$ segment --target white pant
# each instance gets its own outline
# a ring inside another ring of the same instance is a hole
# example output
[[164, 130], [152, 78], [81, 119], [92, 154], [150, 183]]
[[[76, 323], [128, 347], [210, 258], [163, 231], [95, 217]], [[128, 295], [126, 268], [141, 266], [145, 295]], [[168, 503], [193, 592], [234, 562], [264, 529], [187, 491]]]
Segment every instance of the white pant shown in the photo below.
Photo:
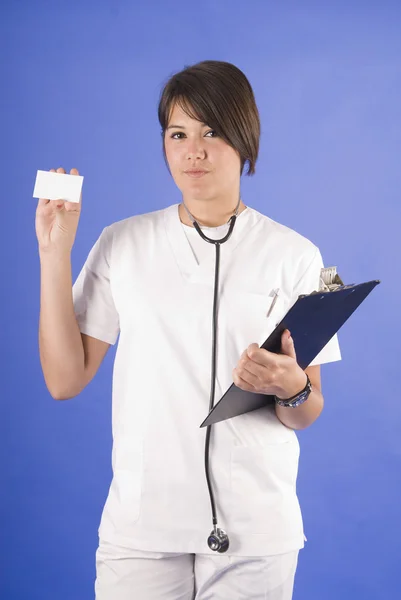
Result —
[[95, 588], [96, 600], [291, 600], [299, 550], [284, 554], [264, 557], [247, 557], [227, 556], [223, 554], [185, 554], [119, 550], [102, 542], [96, 551], [96, 575]]

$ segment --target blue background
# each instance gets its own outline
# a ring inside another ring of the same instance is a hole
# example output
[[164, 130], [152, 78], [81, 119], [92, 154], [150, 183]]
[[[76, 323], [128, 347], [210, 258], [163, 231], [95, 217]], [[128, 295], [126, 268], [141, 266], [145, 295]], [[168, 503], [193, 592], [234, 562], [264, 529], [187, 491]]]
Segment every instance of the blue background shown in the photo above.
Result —
[[321, 367], [325, 408], [318, 422], [298, 434], [302, 446], [298, 488], [308, 541], [300, 555], [294, 593], [294, 600], [382, 599], [399, 597], [401, 460], [400, 335], [399, 300], [401, 149], [401, 4], [397, 2], [274, 2], [258, 1], [146, 2], [102, 1], [2, 2], [0, 17], [2, 169], [1, 302], [1, 405], [0, 436], [1, 497], [0, 592], [1, 600], [85, 600], [93, 597], [98, 524], [111, 476], [111, 381], [115, 347], [110, 349], [93, 382], [75, 399], [57, 403], [48, 393], [41, 370], [38, 347], [40, 265], [34, 224], [37, 200], [32, 198], [37, 169], [77, 168], [84, 177], [82, 213], [72, 257], [74, 281], [101, 229], [114, 221], [181, 202], [181, 195], [164, 165], [157, 112], [158, 95], [168, 77], [188, 65], [205, 59], [228, 60], [244, 71], [254, 89], [262, 121], [261, 148], [255, 177], [242, 177], [243, 202], [298, 231], [320, 247], [326, 266], [335, 265], [347, 284], [379, 278], [382, 282], [338, 334], [344, 360]]

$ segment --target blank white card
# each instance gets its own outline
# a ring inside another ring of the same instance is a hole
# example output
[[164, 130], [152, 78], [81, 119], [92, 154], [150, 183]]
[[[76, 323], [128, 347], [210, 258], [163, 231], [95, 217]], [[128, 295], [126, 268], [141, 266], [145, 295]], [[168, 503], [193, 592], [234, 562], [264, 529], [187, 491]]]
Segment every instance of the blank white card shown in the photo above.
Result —
[[84, 177], [79, 175], [74, 175], [47, 171], [39, 170], [38, 169], [33, 194], [33, 198], [45, 198], [51, 200], [56, 200], [60, 199], [66, 201], [79, 203]]

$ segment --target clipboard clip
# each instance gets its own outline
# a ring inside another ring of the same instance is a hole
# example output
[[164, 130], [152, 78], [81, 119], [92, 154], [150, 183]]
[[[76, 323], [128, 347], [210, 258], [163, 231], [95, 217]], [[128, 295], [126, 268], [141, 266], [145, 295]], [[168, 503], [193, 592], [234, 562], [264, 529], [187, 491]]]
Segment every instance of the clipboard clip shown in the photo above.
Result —
[[355, 287], [354, 283], [346, 285], [341, 278], [337, 272], [337, 266], [322, 268], [320, 273], [319, 282], [319, 290], [312, 291], [310, 294], [303, 294], [298, 297], [301, 298], [305, 296], [319, 294], [319, 293], [336, 292], [334, 291]]
[[339, 288], [346, 286], [342, 280], [337, 272], [337, 266], [323, 268], [322, 267], [319, 282], [319, 292], [324, 291], [334, 291]]

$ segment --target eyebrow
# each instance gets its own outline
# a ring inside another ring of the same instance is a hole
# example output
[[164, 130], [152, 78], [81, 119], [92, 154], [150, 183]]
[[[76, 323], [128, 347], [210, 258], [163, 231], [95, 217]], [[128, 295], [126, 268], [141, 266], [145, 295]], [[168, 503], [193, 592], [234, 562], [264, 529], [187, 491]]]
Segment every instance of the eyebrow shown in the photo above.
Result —
[[[185, 126], [181, 125], [171, 125], [167, 127], [166, 130], [168, 130], [172, 128], [177, 128], [186, 129]], [[205, 123], [200, 123], [204, 126], [209, 126]]]

